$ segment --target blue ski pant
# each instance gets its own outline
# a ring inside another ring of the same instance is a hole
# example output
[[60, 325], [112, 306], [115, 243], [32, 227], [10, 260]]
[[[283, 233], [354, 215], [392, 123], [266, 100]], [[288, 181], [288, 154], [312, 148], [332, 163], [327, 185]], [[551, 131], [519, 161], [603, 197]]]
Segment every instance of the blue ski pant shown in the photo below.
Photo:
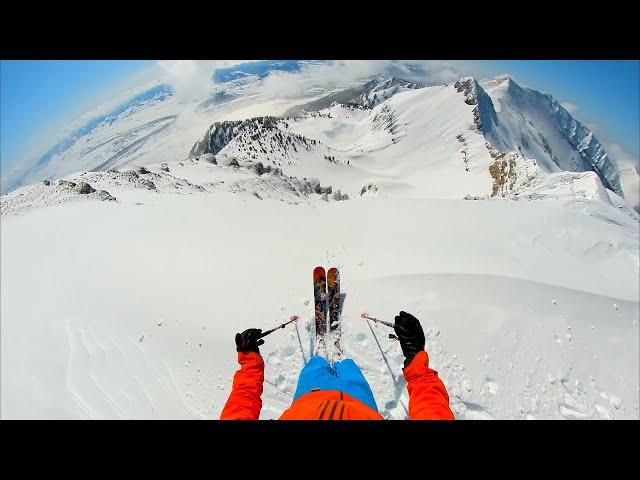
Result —
[[336, 363], [332, 367], [323, 356], [316, 355], [310, 359], [300, 373], [296, 390], [294, 397], [294, 401], [300, 396], [318, 390], [337, 390], [347, 394], [357, 399], [376, 411], [378, 410], [371, 388], [356, 363], [351, 359], [345, 359]]

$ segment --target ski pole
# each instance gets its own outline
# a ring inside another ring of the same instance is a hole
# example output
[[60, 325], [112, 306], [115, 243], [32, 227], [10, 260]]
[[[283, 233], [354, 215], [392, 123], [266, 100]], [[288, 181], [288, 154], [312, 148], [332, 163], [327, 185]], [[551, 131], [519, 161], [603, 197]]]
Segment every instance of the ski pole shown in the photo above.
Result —
[[261, 334], [259, 338], [262, 338], [270, 334], [279, 329], [283, 328], [287, 325], [298, 320], [299, 317], [296, 315], [290, 316], [290, 320], [272, 329], [266, 331]]
[[364, 312], [361, 316], [362, 318], [370, 320], [376, 323], [382, 324], [389, 327], [393, 328], [395, 330], [396, 328], [401, 331], [406, 333], [406, 330], [399, 326], [397, 326], [393, 323], [378, 319], [370, 316], [365, 313]]

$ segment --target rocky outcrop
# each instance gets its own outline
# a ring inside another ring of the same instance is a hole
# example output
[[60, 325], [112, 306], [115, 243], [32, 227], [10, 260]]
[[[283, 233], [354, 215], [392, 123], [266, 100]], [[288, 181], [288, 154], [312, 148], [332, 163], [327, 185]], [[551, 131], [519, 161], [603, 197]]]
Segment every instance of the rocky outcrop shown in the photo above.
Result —
[[97, 195], [98, 195], [98, 198], [104, 201], [117, 201], [116, 197], [112, 196], [110, 193], [105, 190], [100, 190]]
[[286, 121], [272, 117], [257, 117], [242, 121], [230, 122], [216, 122], [207, 131], [201, 141], [195, 143], [191, 151], [190, 156], [197, 159], [210, 158], [216, 158], [218, 164], [229, 165], [227, 158], [235, 158], [243, 164], [248, 163], [252, 165], [259, 161], [265, 166], [269, 165], [273, 168], [280, 166], [286, 161], [290, 166], [292, 161], [298, 157], [301, 150], [309, 151], [319, 146], [319, 142], [288, 130]]
[[208, 153], [196, 158], [198, 160], [213, 164], [214, 165], [218, 165], [217, 160], [215, 155], [211, 153]]
[[76, 183], [71, 181], [68, 181], [60, 179], [59, 181], [58, 179], [58, 186], [62, 186], [66, 188], [72, 189], [72, 188], [76, 187]]
[[491, 98], [478, 83], [473, 77], [466, 77], [455, 82], [454, 87], [458, 93], [462, 93], [465, 97], [465, 103], [474, 106], [473, 113], [473, 118], [474, 124], [478, 133], [482, 133], [486, 136], [491, 136], [491, 132], [496, 128], [498, 121], [494, 106]]
[[76, 191], [81, 194], [88, 194], [92, 193], [96, 191], [96, 189], [94, 188], [89, 184], [85, 182], [80, 182], [76, 187]]
[[258, 162], [250, 167], [257, 175], [262, 175], [264, 172], [264, 167], [262, 163], [260, 162]]
[[372, 183], [367, 183], [369, 184], [364, 185], [361, 190], [360, 192], [360, 196], [372, 196], [378, 193], [378, 186]]
[[267, 116], [265, 117], [258, 117], [240, 121], [230, 121], [216, 122], [209, 127], [202, 140], [194, 144], [188, 156], [195, 157], [208, 153], [215, 155], [237, 136], [246, 131], [265, 130], [269, 130], [276, 129], [279, 119]]

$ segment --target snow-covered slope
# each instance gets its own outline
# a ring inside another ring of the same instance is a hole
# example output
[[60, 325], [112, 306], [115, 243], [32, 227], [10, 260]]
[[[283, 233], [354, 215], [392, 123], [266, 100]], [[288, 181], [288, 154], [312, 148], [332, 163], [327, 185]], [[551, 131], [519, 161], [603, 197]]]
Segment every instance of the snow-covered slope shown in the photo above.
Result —
[[[372, 386], [379, 409], [386, 418], [405, 418], [408, 399], [401, 372], [402, 357], [399, 345], [387, 338], [387, 329], [362, 323], [361, 312], [389, 319], [400, 309], [412, 312], [423, 322], [432, 365], [445, 380], [457, 418], [638, 418], [638, 222], [597, 199], [582, 199], [581, 210], [560, 200], [532, 201], [359, 197], [338, 201], [317, 192], [314, 180], [292, 179], [274, 170], [261, 174], [254, 168], [214, 165], [206, 154], [199, 160], [150, 165], [147, 172], [90, 172], [65, 178], [107, 191], [116, 201], [74, 191], [70, 185], [42, 184], [20, 189], [3, 198], [1, 223], [2, 418], [217, 418], [227, 397], [236, 366], [233, 334], [249, 327], [270, 328], [294, 313], [302, 317], [298, 325], [271, 335], [262, 349], [267, 368], [262, 418], [276, 418], [290, 404], [300, 369], [311, 354], [313, 314], [311, 271], [316, 264], [340, 267], [345, 298], [343, 312], [345, 353], [357, 361]], [[72, 198], [57, 202], [63, 188]]]
[[[488, 167], [493, 161], [487, 149], [482, 134], [471, 130], [472, 125], [471, 106], [467, 105], [453, 87], [432, 87], [400, 93], [371, 109], [350, 105], [336, 104], [329, 108], [294, 118], [255, 119], [233, 123], [225, 122], [212, 125], [201, 141], [195, 144], [191, 152], [192, 156], [208, 153], [235, 158], [240, 161], [256, 160], [282, 168], [285, 173], [299, 176], [312, 175], [337, 184], [351, 194], [358, 193], [364, 184], [374, 182], [385, 191], [398, 195], [432, 198], [461, 198], [468, 194], [483, 194], [490, 190], [491, 180]], [[460, 135], [466, 143], [469, 161], [465, 165]]]

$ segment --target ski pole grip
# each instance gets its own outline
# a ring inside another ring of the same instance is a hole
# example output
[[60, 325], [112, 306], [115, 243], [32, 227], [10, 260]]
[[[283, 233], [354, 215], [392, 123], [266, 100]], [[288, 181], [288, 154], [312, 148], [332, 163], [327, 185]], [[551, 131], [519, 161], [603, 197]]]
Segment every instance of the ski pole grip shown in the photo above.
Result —
[[272, 329], [261, 333], [262, 334], [258, 337], [259, 339], [264, 337], [270, 334], [271, 333], [278, 328], [280, 328], [281, 327], [277, 327], [276, 329]]

